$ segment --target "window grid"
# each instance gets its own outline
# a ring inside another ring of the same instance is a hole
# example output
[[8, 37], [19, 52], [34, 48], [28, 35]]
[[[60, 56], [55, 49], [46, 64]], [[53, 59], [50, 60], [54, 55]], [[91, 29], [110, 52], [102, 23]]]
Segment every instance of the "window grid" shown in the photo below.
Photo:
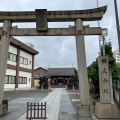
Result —
[[16, 62], [16, 60], [17, 56], [16, 58], [17, 55], [9, 52], [8, 55], [8, 60], [15, 62]]
[[7, 75], [5, 77], [5, 84], [15, 84], [15, 79], [16, 77], [15, 76]]
[[20, 64], [28, 65], [28, 59], [20, 56]]
[[19, 77], [19, 84], [27, 84], [27, 77]]

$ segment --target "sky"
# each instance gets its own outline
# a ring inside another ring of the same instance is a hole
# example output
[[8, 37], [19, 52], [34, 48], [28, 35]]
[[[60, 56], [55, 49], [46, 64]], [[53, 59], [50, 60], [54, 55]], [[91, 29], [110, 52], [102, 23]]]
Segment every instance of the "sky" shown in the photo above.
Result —
[[[74, 36], [49, 36], [25, 37], [18, 37], [20, 36], [16, 37], [15, 38], [24, 43], [30, 42], [34, 45], [34, 49], [38, 51], [40, 53], [39, 54], [35, 56], [35, 68], [40, 67], [46, 68], [67, 67], [77, 67], [76, 47], [75, 38]], [[68, 10], [80, 10], [96, 8], [97, 6], [97, 0], [0, 0], [0, 11], [35, 11], [35, 9], [47, 9], [47, 11]], [[108, 34], [106, 37], [106, 42], [107, 42], [111, 41], [113, 50], [114, 51], [118, 50], [118, 41], [117, 37], [116, 24], [114, 6], [114, 0], [98, 0], [99, 6], [99, 7], [104, 6], [108, 6], [107, 10], [103, 17], [103, 18], [100, 22], [100, 27], [109, 29], [108, 30]], [[88, 66], [98, 57], [99, 49], [99, 41], [98, 36], [85, 36], [85, 44], [86, 56], [87, 66]], [[53, 23], [48, 23], [48, 27], [51, 28], [62, 28], [69, 27], [69, 25], [74, 25], [74, 22], [51, 22]], [[12, 24], [13, 26], [17, 25], [19, 29], [20, 28], [35, 28], [37, 24], [33, 23], [14, 23]], [[93, 21], [95, 22], [85, 22], [82, 24], [87, 25], [89, 24], [92, 27], [97, 27], [98, 25], [98, 21]], [[120, 0], [117, 0], [118, 6], [118, 11], [120, 17]], [[3, 23], [0, 23], [1, 27]]]

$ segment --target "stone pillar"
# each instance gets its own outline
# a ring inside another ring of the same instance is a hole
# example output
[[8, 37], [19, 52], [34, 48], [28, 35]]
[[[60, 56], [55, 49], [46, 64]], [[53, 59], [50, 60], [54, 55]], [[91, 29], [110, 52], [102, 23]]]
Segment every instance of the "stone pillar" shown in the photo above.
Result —
[[84, 39], [83, 26], [83, 22], [82, 20], [78, 18], [78, 19], [75, 20], [76, 36], [76, 45], [77, 55], [78, 71], [79, 82], [80, 98], [81, 104], [77, 106], [77, 113], [80, 118], [79, 119], [82, 117], [86, 117], [86, 118], [91, 116], [94, 112], [94, 107], [92, 106], [90, 106], [90, 102], [89, 91], [88, 82], [87, 67], [86, 62], [85, 47]]
[[18, 88], [18, 84], [19, 76], [19, 71], [20, 59], [20, 48], [18, 48], [17, 51], [17, 64], [16, 75], [15, 88]]
[[76, 45], [77, 55], [78, 71], [79, 81], [80, 97], [81, 105], [86, 105], [84, 106], [89, 105], [90, 105], [89, 91], [88, 82], [87, 68], [86, 61], [85, 46], [84, 39], [83, 26], [83, 22], [82, 20], [78, 18], [78, 19], [75, 20], [76, 36]]
[[6, 76], [7, 63], [8, 53], [10, 41], [9, 37], [9, 33], [11, 25], [11, 21], [7, 20], [4, 20], [3, 25], [2, 34], [1, 38], [0, 53], [0, 105], [2, 105], [3, 95], [4, 88], [5, 74]]
[[98, 59], [99, 74], [99, 78], [100, 94], [100, 102], [96, 102], [95, 107], [95, 117], [94, 115], [93, 120], [114, 120], [112, 119], [117, 120], [117, 119], [119, 120], [120, 118], [120, 114], [118, 108], [116, 104], [111, 104], [111, 98], [110, 94], [111, 96], [110, 85], [109, 69], [108, 61], [108, 57], [105, 55], [103, 56], [99, 56]]
[[34, 55], [32, 55], [32, 70], [31, 83], [31, 88], [34, 88]]
[[73, 91], [74, 89], [74, 84], [73, 86]]
[[106, 103], [111, 103], [110, 93], [111, 95], [110, 90], [110, 85], [109, 70], [108, 61], [108, 57], [104, 55], [105, 56], [99, 56], [98, 59], [99, 75], [99, 79], [100, 93], [100, 102], [105, 104]]

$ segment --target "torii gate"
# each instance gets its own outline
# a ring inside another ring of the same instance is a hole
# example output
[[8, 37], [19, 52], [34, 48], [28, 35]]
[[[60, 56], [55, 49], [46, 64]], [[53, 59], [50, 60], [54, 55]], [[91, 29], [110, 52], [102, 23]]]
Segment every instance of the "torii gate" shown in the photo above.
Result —
[[[0, 50], [0, 107], [2, 104], [4, 86], [4, 82], [6, 71], [7, 65], [7, 61], [8, 49], [10, 41], [9, 37], [12, 36], [76, 36], [76, 41], [78, 69], [79, 80], [80, 92], [80, 97], [81, 105], [84, 106], [88, 106], [90, 105], [89, 94], [88, 82], [87, 71], [86, 59], [85, 50], [84, 35], [101, 35], [103, 30], [99, 27], [87, 27], [83, 26], [83, 21], [97, 21], [102, 19], [103, 15], [106, 11], [107, 10], [107, 6], [103, 6], [103, 7], [93, 9], [83, 10], [63, 11], [48, 11], [45, 9], [36, 9], [35, 11], [23, 12], [0, 12], [0, 22], [3, 22], [3, 28], [0, 28], [1, 43]], [[48, 28], [47, 23], [48, 22], [69, 22], [67, 21], [72, 21], [76, 22], [74, 27], [64, 28]], [[12, 27], [12, 22], [36, 22], [36, 28], [16, 28]]]

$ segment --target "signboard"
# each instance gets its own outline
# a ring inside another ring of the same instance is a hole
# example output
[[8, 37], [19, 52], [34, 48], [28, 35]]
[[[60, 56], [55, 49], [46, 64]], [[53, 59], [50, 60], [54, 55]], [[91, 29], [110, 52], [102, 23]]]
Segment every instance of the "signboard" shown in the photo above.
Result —
[[111, 102], [110, 99], [111, 101], [110, 96], [110, 87], [109, 72], [108, 57], [106, 56], [99, 56], [98, 60], [99, 72], [99, 78], [100, 92], [100, 102], [103, 103], [111, 103]]

